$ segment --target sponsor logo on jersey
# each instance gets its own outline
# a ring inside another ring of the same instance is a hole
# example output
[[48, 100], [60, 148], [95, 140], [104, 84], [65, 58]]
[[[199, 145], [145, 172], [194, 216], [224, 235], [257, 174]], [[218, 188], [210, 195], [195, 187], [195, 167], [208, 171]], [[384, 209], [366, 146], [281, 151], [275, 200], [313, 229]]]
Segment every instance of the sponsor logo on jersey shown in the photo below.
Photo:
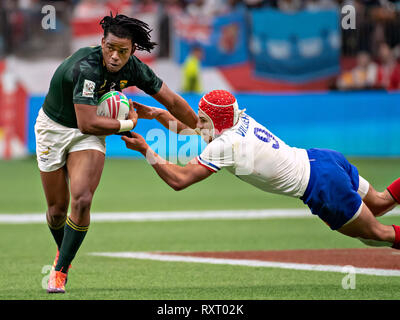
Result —
[[89, 80], [85, 80], [84, 82], [82, 94], [83, 97], [87, 97], [92, 98], [94, 97], [95, 83], [95, 82]]

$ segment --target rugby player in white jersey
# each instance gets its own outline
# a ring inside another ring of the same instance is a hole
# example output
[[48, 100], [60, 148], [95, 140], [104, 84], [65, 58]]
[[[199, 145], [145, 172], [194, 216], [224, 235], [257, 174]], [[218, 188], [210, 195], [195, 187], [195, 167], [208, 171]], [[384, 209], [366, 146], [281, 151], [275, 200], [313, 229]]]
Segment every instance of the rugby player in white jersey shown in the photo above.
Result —
[[[383, 192], [378, 192], [363, 178], [359, 174], [357, 168], [353, 165], [339, 152], [325, 149], [304, 149], [291, 147], [285, 143], [239, 108], [235, 97], [225, 90], [214, 90], [203, 96], [199, 102], [198, 123], [195, 131], [177, 120], [166, 110], [135, 104], [139, 118], [156, 119], [166, 127], [176, 128], [177, 133], [189, 134], [200, 133], [208, 145], [199, 156], [193, 159], [184, 167], [169, 162], [163, 159], [150, 148], [142, 136], [133, 132], [133, 138], [122, 137], [128, 148], [141, 152], [163, 180], [175, 190], [180, 190], [204, 179], [224, 168], [246, 182], [262, 190], [298, 198], [308, 205], [312, 213], [319, 216], [332, 230], [336, 230], [345, 235], [359, 239], [368, 246], [388, 246], [400, 250], [400, 227], [396, 225], [383, 225], [375, 218], [391, 210], [400, 202], [400, 178], [396, 180]], [[172, 121], [177, 121], [171, 126]]]

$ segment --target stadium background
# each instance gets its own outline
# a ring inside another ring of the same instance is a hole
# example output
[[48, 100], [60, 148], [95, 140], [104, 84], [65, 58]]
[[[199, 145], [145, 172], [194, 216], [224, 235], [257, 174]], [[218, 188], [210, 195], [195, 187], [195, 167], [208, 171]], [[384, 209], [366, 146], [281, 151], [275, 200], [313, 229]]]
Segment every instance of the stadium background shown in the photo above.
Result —
[[[202, 93], [218, 88], [234, 91], [241, 107], [290, 145], [304, 148], [315, 147], [336, 149], [350, 158], [377, 189], [382, 189], [400, 175], [400, 33], [400, 1], [335, 1], [331, 0], [219, 1], [184, 0], [146, 1], [122, 0], [108, 1], [74, 0], [68, 1], [8, 0], [0, 2], [0, 189], [0, 216], [17, 218], [0, 222], [0, 242], [4, 244], [0, 280], [0, 297], [4, 299], [46, 299], [39, 284], [43, 276], [40, 268], [51, 261], [54, 249], [43, 218], [39, 224], [28, 222], [23, 214], [38, 214], [46, 210], [35, 158], [34, 122], [46, 94], [51, 77], [59, 63], [79, 47], [99, 44], [101, 37], [100, 19], [111, 11], [134, 16], [149, 23], [153, 30], [152, 37], [159, 45], [151, 54], [137, 53], [172, 89], [180, 93], [195, 110]], [[134, 261], [114, 261], [89, 255], [95, 251], [212, 251], [363, 248], [362, 244], [329, 231], [318, 219], [290, 218], [264, 218], [260, 216], [221, 221], [212, 219], [142, 222], [95, 222], [75, 264], [90, 274], [111, 269], [107, 284], [99, 284], [91, 278], [89, 287], [104, 288], [91, 293], [81, 284], [71, 283], [70, 299], [287, 299], [348, 299], [399, 299], [398, 279], [363, 276], [363, 290], [346, 291], [340, 288], [341, 276], [307, 274], [305, 270], [292, 276], [287, 271], [257, 269], [254, 273], [223, 266], [185, 268], [174, 262], [167, 262], [171, 278], [167, 281], [160, 276], [153, 280], [151, 274], [164, 274], [162, 262]], [[126, 149], [118, 136], [107, 137], [107, 159], [104, 173], [91, 210], [95, 213], [136, 212], [166, 212], [260, 210], [264, 213], [272, 209], [305, 210], [299, 201], [260, 192], [223, 173], [180, 193], [170, 190], [156, 176], [138, 153]], [[141, 120], [136, 128], [160, 154], [175, 162], [185, 162], [205, 146], [198, 138], [179, 137], [168, 132], [154, 121]], [[184, 68], [193, 48], [201, 48], [202, 56], [199, 72], [201, 90], [184, 90]], [[42, 22], [47, 12], [41, 9], [50, 3], [56, 9], [56, 29], [43, 29]], [[346, 5], [354, 6], [356, 14], [355, 29], [344, 29], [341, 24], [346, 15], [341, 9]], [[156, 101], [132, 87], [123, 91], [134, 100], [157, 107]], [[34, 271], [27, 281], [16, 273], [22, 261]], [[127, 281], [121, 275], [125, 269], [141, 275]], [[387, 223], [399, 222], [394, 214], [381, 219]], [[306, 289], [304, 294], [290, 290], [292, 285]], [[20, 239], [21, 234], [29, 236], [32, 243]], [[76, 271], [76, 277], [85, 282], [85, 276]], [[291, 232], [292, 241], [281, 235]], [[14, 277], [8, 277], [10, 268], [15, 270]], [[235, 279], [218, 274], [235, 274]], [[113, 291], [111, 283], [122, 289]], [[197, 275], [199, 279], [192, 280], [190, 273]]]

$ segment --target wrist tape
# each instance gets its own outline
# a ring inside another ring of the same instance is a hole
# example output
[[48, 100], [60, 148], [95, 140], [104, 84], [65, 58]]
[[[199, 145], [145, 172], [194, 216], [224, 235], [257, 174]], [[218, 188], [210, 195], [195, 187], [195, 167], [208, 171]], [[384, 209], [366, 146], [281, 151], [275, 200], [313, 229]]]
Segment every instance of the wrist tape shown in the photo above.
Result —
[[132, 130], [134, 126], [134, 124], [132, 120], [118, 120], [120, 123], [120, 128], [118, 132], [123, 132]]

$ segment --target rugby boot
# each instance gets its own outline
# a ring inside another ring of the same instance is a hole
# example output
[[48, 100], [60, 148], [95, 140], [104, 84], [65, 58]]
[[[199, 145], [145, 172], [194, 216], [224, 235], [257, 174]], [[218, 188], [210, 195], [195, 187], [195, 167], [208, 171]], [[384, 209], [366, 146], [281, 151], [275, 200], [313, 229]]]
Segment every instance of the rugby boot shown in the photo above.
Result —
[[[54, 271], [56, 266], [58, 262], [59, 255], [60, 253], [58, 248], [57, 251], [56, 256], [53, 262], [53, 264], [51, 270]], [[67, 277], [65, 281], [65, 285], [67, 284], [68, 278], [68, 272], [72, 267], [71, 263], [67, 271]]]
[[58, 271], [52, 270], [49, 278], [47, 292], [50, 293], [65, 293], [65, 286], [67, 275], [67, 274], [60, 271]]

